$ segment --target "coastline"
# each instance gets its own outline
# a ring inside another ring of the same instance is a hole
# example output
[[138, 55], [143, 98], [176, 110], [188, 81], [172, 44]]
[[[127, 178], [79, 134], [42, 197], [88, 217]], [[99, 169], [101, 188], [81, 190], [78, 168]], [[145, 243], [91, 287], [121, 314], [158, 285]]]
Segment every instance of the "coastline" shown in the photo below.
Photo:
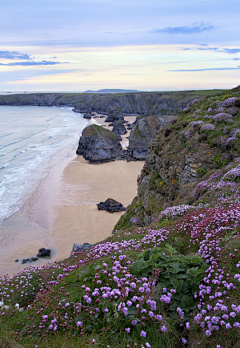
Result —
[[[99, 164], [90, 164], [81, 157], [75, 155], [77, 144], [63, 150], [65, 156], [59, 161], [60, 154], [53, 157], [48, 165], [50, 169], [47, 176], [40, 182], [36, 190], [24, 198], [24, 204], [20, 210], [3, 222], [1, 227], [0, 244], [0, 276], [7, 275], [11, 276], [30, 266], [39, 266], [51, 262], [69, 257], [73, 244], [77, 243], [81, 244], [85, 242], [94, 243], [99, 242], [110, 235], [112, 229], [123, 212], [111, 214], [104, 211], [98, 211], [96, 204], [110, 197], [118, 200], [126, 206], [131, 203], [137, 191], [137, 177], [140, 173], [144, 162], [134, 162], [118, 161]], [[41, 259], [32, 263], [21, 264], [21, 260], [36, 255], [38, 250], [43, 247], [52, 249], [51, 259]], [[98, 118], [93, 121], [107, 126], [103, 118]], [[14, 262], [17, 258], [20, 262]], [[131, 116], [133, 121], [136, 119]]]

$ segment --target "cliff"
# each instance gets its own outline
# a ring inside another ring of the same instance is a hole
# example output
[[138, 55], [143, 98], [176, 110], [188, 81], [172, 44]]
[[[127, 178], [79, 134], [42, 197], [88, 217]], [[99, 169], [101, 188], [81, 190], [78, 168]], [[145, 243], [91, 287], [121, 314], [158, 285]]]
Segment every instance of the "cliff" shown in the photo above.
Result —
[[189, 101], [190, 101], [197, 97], [201, 96], [203, 92], [193, 91], [189, 91], [185, 92], [150, 92], [134, 93], [108, 94], [86, 93], [34, 93], [30, 94], [0, 95], [0, 105], [26, 105], [49, 106], [69, 106], [74, 108], [74, 111], [81, 113], [89, 113], [94, 112], [106, 114], [112, 109], [117, 107], [121, 109], [122, 113], [126, 115], [130, 114], [161, 115], [175, 115], [184, 108], [185, 108]]
[[[213, 171], [219, 169], [232, 161], [239, 156], [240, 150], [240, 93], [239, 88], [237, 88], [214, 97], [207, 97], [191, 102], [187, 108], [180, 112], [178, 117], [170, 122], [167, 127], [161, 129], [149, 145], [145, 165], [138, 179], [138, 194], [136, 199], [141, 203], [139, 210], [138, 219], [140, 225], [148, 225], [159, 211], [161, 209], [181, 204], [191, 204], [195, 201], [193, 192], [199, 182], [210, 176]], [[128, 151], [132, 148], [134, 154], [138, 145], [135, 143], [131, 144], [131, 137]], [[148, 141], [147, 137], [139, 136], [140, 142]]]
[[160, 129], [164, 127], [177, 118], [176, 116], [150, 116], [146, 117], [138, 117], [136, 124], [132, 129], [130, 133], [129, 140], [129, 145], [127, 151], [126, 157], [131, 159], [140, 160], [145, 160], [150, 142], [156, 135]]

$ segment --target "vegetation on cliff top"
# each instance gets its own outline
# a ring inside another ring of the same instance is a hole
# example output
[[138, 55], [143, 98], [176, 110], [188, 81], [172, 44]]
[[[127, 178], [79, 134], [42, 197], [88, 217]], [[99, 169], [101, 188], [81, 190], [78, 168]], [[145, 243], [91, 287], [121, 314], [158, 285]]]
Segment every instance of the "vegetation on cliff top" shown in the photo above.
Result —
[[[239, 90], [237, 89], [217, 97], [205, 98], [195, 102], [181, 114], [177, 122], [162, 130], [152, 142], [144, 169], [139, 178], [139, 194], [115, 227], [113, 236], [94, 246], [88, 251], [76, 254], [67, 260], [38, 268], [31, 267], [11, 279], [7, 277], [0, 280], [0, 342], [2, 347], [144, 347], [160, 348], [201, 347], [232, 348], [240, 346], [240, 296], [239, 292], [240, 242], [240, 163], [238, 142], [234, 141], [229, 148], [229, 137], [238, 138], [239, 108], [238, 104]], [[220, 113], [226, 113], [224, 102], [235, 104], [229, 108], [236, 108], [233, 115], [213, 118]], [[206, 123], [215, 126], [203, 131], [207, 137], [202, 137], [202, 128]], [[166, 165], [168, 156], [170, 165], [163, 168], [163, 162], [157, 161], [163, 157]], [[219, 136], [224, 138], [224, 147], [217, 142]], [[177, 161], [183, 165], [176, 168], [172, 166]], [[224, 108], [218, 112], [209, 111], [220, 107]], [[181, 175], [175, 175], [177, 169], [182, 170]], [[231, 155], [225, 161], [224, 153]], [[190, 138], [184, 134], [190, 131]], [[175, 193], [171, 192], [174, 183]], [[196, 162], [201, 154], [201, 161]], [[230, 134], [234, 130], [234, 137]]]
[[110, 138], [116, 141], [118, 140], [117, 135], [111, 131], [101, 126], [95, 124], [91, 125], [90, 125], [83, 129], [82, 135], [88, 137], [92, 136], [96, 136], [98, 134], [105, 138], [106, 139]]

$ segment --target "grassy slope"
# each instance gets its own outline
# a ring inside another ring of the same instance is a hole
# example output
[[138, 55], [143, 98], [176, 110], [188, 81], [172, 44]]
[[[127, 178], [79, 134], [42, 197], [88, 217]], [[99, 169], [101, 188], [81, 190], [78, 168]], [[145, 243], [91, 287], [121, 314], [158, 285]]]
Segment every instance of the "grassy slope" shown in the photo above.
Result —
[[[0, 281], [0, 300], [2, 299], [0, 313], [0, 347], [7, 347], [94, 347], [170, 347], [214, 347], [223, 348], [240, 346], [239, 324], [240, 320], [238, 269], [240, 258], [239, 220], [240, 216], [240, 162], [237, 158], [239, 149], [232, 146], [228, 151], [232, 153], [232, 160], [225, 163], [221, 159], [213, 165], [198, 181], [205, 183], [188, 187], [187, 195], [194, 199], [187, 205], [177, 196], [173, 202], [173, 206], [162, 211], [162, 206], [154, 207], [151, 224], [146, 227], [138, 227], [138, 213], [142, 210], [141, 200], [136, 197], [125, 215], [116, 226], [114, 235], [93, 247], [90, 251], [77, 254], [67, 260], [52, 264], [42, 269], [31, 268], [11, 279], [5, 278]], [[201, 120], [203, 116], [195, 110], [203, 110], [216, 100], [205, 99], [195, 104], [189, 112], [181, 114], [179, 122], [191, 122], [194, 111]], [[183, 142], [184, 148], [191, 152], [195, 133], [190, 139]], [[207, 146], [218, 136], [216, 132], [216, 137], [211, 136], [200, 141]], [[176, 136], [180, 132], [175, 123], [169, 138]], [[229, 92], [218, 98], [229, 98]], [[236, 114], [234, 122], [239, 122], [239, 115]], [[236, 128], [238, 124], [232, 123], [231, 127]]]

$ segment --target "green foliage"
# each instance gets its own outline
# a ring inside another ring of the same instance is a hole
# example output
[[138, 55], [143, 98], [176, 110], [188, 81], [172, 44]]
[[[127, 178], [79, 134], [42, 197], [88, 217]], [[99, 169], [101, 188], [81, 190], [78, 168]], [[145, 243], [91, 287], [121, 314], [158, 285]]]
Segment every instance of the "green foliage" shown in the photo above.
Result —
[[223, 159], [221, 154], [216, 154], [211, 158], [213, 159], [211, 159], [214, 164], [216, 165], [217, 169], [219, 169], [226, 165], [230, 162], [228, 159]]
[[[203, 280], [205, 273], [205, 271], [208, 267], [198, 255], [190, 256], [176, 255], [176, 249], [167, 244], [164, 249], [156, 247], [151, 250], [147, 249], [140, 255], [135, 263], [130, 266], [130, 272], [139, 277], [149, 277], [155, 269], [160, 269], [160, 274], [156, 281], [161, 291], [164, 287], [169, 291], [171, 289], [175, 289], [176, 293], [172, 295], [171, 303], [167, 310], [171, 313], [172, 316], [176, 316], [176, 310], [179, 306], [186, 314], [186, 320], [188, 319], [188, 315], [191, 314], [199, 302], [194, 298], [195, 292], [199, 290], [199, 286]], [[166, 251], [171, 254], [168, 256], [166, 255]]]
[[155, 181], [156, 185], [158, 188], [162, 188], [165, 183], [165, 180], [164, 179], [160, 179]]
[[211, 106], [213, 110], [216, 109], [217, 105], [215, 101]]
[[157, 184], [156, 186], [158, 180], [160, 179], [159, 173], [158, 172], [154, 172], [151, 176], [149, 184], [149, 189], [151, 190], [155, 188], [156, 188]]
[[154, 153], [157, 154], [159, 150], [159, 148], [160, 147], [156, 146], [154, 148]]
[[203, 167], [199, 167], [201, 168], [198, 168], [196, 172], [199, 177], [203, 177], [207, 172], [207, 168]]

